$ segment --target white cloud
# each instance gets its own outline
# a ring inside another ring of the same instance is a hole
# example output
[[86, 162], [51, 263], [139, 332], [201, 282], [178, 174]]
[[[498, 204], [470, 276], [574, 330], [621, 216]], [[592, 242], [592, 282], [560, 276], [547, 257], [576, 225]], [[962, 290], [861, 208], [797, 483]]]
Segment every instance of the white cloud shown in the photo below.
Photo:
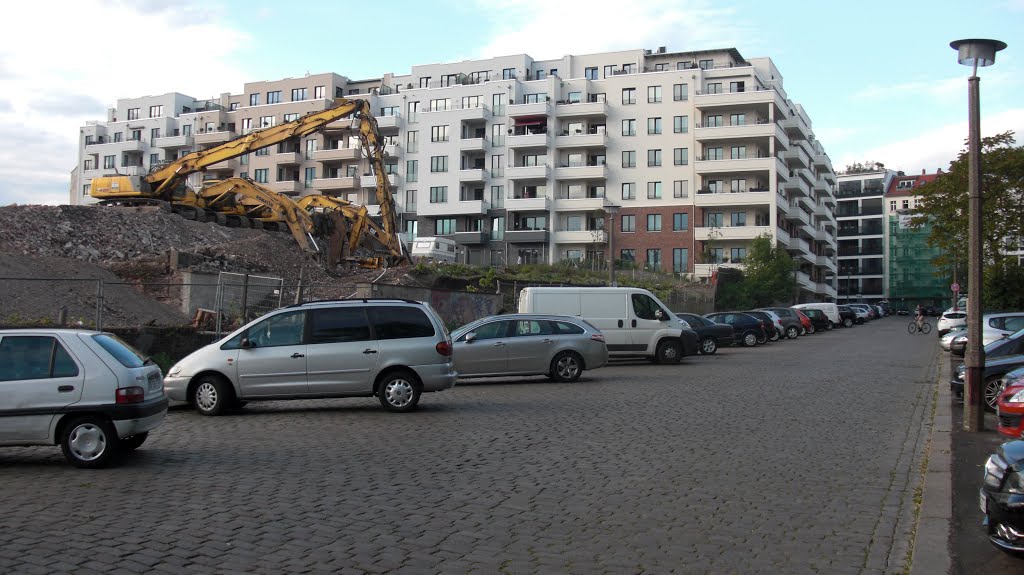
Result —
[[[888, 168], [904, 171], [909, 174], [918, 173], [923, 169], [931, 173], [940, 168], [945, 170], [964, 148], [968, 132], [967, 120], [962, 122], [941, 126], [912, 137], [888, 143], [854, 154], [846, 154], [833, 164], [837, 170], [858, 161], [873, 160], [881, 162]], [[989, 115], [983, 115], [981, 131], [984, 137], [1007, 131], [1014, 131], [1019, 146], [1024, 138], [1024, 108], [1017, 108]]]
[[483, 0], [476, 0], [478, 13], [491, 21], [490, 42], [480, 48], [478, 57], [490, 57], [526, 53], [537, 59], [553, 59], [566, 55], [665, 46], [671, 51], [732, 47], [750, 46], [755, 35], [754, 29], [746, 24], [735, 9], [721, 7], [703, 0], [647, 0], [643, 2], [625, 3], [621, 0], [592, 0], [584, 4], [573, 2], [551, 2], [547, 0], [508, 0], [496, 3]]
[[[223, 12], [215, 3], [192, 0], [146, 0], [138, 2], [93, 0], [68, 0], [52, 2], [16, 2], [4, 7], [7, 25], [0, 39], [0, 93], [4, 94], [8, 104], [0, 107], [0, 153], [6, 166], [0, 173], [0, 204], [31, 201], [23, 192], [25, 180], [55, 183], [39, 193], [38, 200], [53, 204], [56, 193], [66, 203], [69, 174], [78, 160], [76, 144], [79, 129], [88, 120], [105, 120], [105, 109], [114, 106], [117, 99], [180, 92], [199, 98], [209, 98], [240, 87], [247, 78], [242, 66], [232, 60], [235, 52], [249, 41], [245, 34], [222, 23]], [[40, 150], [34, 142], [48, 142], [54, 146], [49, 150]], [[21, 170], [20, 176], [11, 167]]]

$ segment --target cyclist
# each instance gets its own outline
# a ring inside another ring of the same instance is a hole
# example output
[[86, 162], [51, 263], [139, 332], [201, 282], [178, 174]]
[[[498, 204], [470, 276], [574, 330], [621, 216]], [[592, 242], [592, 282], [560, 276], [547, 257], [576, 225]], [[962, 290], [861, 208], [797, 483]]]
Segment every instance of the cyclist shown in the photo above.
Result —
[[918, 303], [916, 310], [916, 317], [915, 319], [918, 333], [922, 330], [922, 325], [924, 321], [924, 311], [922, 306]]

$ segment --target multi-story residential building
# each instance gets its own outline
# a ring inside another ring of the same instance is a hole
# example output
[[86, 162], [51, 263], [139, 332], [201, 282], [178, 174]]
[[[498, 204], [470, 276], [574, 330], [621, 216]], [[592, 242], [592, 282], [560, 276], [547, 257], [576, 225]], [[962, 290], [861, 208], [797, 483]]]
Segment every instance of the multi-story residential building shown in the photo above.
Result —
[[[910, 226], [910, 221], [921, 200], [920, 188], [936, 179], [941, 172], [927, 175], [923, 170], [922, 174], [912, 176], [898, 175], [891, 180], [885, 195], [885, 209], [887, 226], [886, 251], [888, 261], [885, 292], [892, 305], [912, 310], [917, 304], [944, 308], [952, 297], [950, 286], [952, 278], [950, 273], [939, 274], [932, 260], [942, 253], [939, 248], [929, 246], [927, 241], [932, 229], [928, 224], [917, 228]], [[963, 252], [961, 263], [966, 263], [967, 254]], [[966, 274], [962, 278], [966, 292]], [[966, 271], [966, 264], [961, 268]]]
[[872, 303], [885, 299], [885, 217], [884, 194], [898, 173], [889, 169], [838, 175], [836, 218], [838, 222], [838, 303], [862, 302]]
[[[836, 298], [835, 174], [822, 146], [814, 138], [809, 117], [784, 91], [782, 77], [769, 58], [744, 59], [736, 49], [670, 53], [663, 48], [565, 56], [555, 60], [536, 60], [524, 54], [481, 60], [414, 66], [410, 74], [355, 81], [333, 73], [246, 84], [241, 94], [223, 94], [217, 101], [199, 101], [181, 94], [122, 100], [106, 119], [82, 128], [79, 169], [73, 173], [73, 203], [86, 203], [90, 178], [115, 171], [145, 172], [154, 164], [330, 105], [335, 96], [370, 98], [387, 144], [387, 169], [406, 236], [444, 235], [457, 240], [461, 262], [493, 265], [574, 260], [617, 261], [707, 278], [720, 266], [741, 266], [753, 238], [766, 234], [794, 255], [802, 301]], [[349, 121], [341, 120], [315, 135], [223, 162], [189, 183], [199, 186], [203, 177], [247, 176], [279, 192], [297, 195], [324, 193], [374, 207], [373, 179]], [[609, 231], [614, 233], [615, 254], [608, 254]]]

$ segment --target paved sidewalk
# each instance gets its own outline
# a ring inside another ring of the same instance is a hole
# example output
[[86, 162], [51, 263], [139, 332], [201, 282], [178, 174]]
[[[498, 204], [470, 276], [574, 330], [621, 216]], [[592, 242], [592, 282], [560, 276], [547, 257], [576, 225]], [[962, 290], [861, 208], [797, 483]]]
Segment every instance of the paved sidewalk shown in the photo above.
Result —
[[927, 454], [927, 466], [912, 559], [911, 575], [933, 575], [943, 573], [950, 573], [952, 565], [950, 550], [950, 539], [952, 524], [952, 482], [951, 478], [952, 432], [951, 394], [949, 388], [950, 367], [947, 356], [940, 354], [937, 359], [937, 399], [932, 417], [932, 425]]

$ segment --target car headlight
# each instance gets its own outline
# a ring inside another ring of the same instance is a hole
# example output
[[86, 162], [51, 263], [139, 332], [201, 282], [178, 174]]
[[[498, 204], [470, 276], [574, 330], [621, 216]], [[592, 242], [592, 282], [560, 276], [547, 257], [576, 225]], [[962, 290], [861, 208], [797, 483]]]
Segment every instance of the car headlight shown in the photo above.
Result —
[[178, 375], [181, 371], [181, 366], [177, 364], [173, 365], [166, 375], [169, 377], [173, 377]]
[[984, 484], [993, 489], [998, 489], [1002, 481], [1007, 465], [998, 455], [991, 455], [985, 463]]
[[1024, 403], [1024, 389], [1016, 393], [1005, 401], [1009, 403]]
[[1017, 472], [1011, 472], [1006, 476], [1005, 485], [1005, 491], [1014, 494], [1024, 494], [1024, 476]]
[[959, 368], [956, 376], [957, 380], [964, 381], [965, 379], [965, 369], [960, 369]]

